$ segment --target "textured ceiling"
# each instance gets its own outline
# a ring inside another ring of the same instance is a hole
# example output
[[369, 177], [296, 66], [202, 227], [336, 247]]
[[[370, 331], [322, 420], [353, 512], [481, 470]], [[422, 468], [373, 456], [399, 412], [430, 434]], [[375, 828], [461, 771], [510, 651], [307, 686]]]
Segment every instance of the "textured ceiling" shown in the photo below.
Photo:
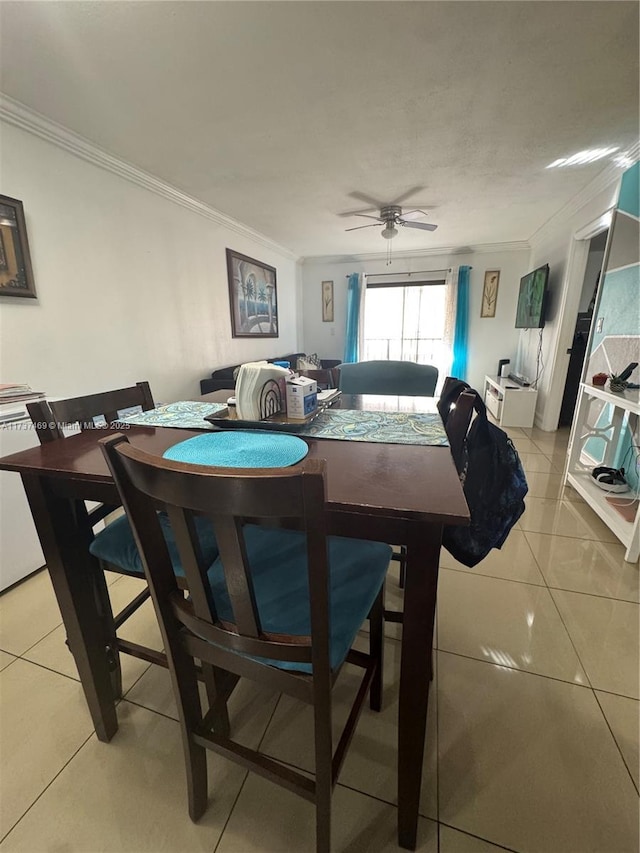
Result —
[[638, 3], [628, 2], [325, 2], [19, 2], [0, 2], [1, 89], [4, 93], [303, 256], [381, 251], [386, 247], [377, 227], [346, 233], [343, 229], [367, 222], [338, 215], [367, 206], [349, 195], [362, 192], [387, 203], [415, 186], [424, 188], [409, 201], [423, 205], [440, 228], [434, 233], [404, 229], [395, 241], [396, 249], [414, 249], [527, 239], [610, 162], [547, 170], [549, 162], [593, 147], [618, 146], [622, 151], [638, 139]]

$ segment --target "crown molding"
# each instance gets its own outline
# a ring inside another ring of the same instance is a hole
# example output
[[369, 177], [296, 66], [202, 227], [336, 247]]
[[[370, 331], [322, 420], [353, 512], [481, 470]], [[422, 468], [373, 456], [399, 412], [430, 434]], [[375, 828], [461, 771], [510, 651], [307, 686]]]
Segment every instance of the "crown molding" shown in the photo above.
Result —
[[[562, 222], [569, 219], [598, 195], [615, 184], [619, 184], [620, 180], [625, 169], [612, 161], [580, 191], [536, 230], [529, 238], [530, 246], [535, 246], [543, 240], [549, 232], [556, 228]], [[634, 162], [640, 158], [640, 139], [625, 151], [625, 155]]]
[[[489, 243], [452, 247], [437, 247], [414, 250], [399, 251], [393, 250], [392, 260], [398, 260], [438, 256], [445, 256], [471, 254], [484, 254], [491, 253], [530, 250], [530, 244], [526, 241], [509, 241], [511, 242]], [[334, 263], [343, 263], [362, 262], [380, 260], [386, 260], [387, 256], [386, 252], [377, 252], [375, 253], [316, 256], [303, 257], [299, 259], [302, 264], [307, 265]]]
[[262, 234], [237, 221], [147, 172], [107, 152], [99, 146], [4, 94], [0, 92], [0, 120], [26, 131], [82, 159], [195, 213], [292, 260], [298, 260], [298, 255]]

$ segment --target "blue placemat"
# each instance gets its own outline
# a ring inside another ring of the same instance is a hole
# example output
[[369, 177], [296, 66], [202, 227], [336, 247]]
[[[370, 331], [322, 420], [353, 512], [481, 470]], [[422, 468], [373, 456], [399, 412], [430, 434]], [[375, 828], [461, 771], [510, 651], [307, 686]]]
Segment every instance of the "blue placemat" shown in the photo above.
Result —
[[253, 431], [234, 430], [202, 435], [184, 441], [169, 448], [162, 456], [167, 459], [193, 464], [223, 467], [250, 468], [267, 468], [284, 467], [296, 464], [308, 454], [308, 446], [302, 439], [288, 434]]

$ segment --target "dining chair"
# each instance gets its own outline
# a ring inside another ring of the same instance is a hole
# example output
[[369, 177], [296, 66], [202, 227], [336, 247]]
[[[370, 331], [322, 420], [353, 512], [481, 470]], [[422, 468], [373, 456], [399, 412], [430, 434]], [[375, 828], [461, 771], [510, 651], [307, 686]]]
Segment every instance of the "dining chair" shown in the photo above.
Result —
[[[93, 573], [94, 592], [105, 634], [114, 695], [119, 698], [123, 689], [119, 653], [124, 653], [167, 667], [166, 655], [160, 651], [132, 642], [117, 635], [118, 630], [150, 596], [148, 587], [141, 591], [117, 614], [113, 614], [104, 572], [108, 571], [144, 579], [143, 565], [128, 520], [124, 514], [106, 524], [103, 530], [95, 532], [95, 526], [121, 506], [100, 504], [89, 510], [84, 501], [74, 501], [75, 521], [83, 532], [89, 551], [98, 561], [101, 569]], [[105, 428], [118, 419], [122, 412], [138, 407], [145, 412], [155, 407], [149, 383], [145, 381], [130, 387], [62, 400], [33, 402], [26, 405], [41, 444], [65, 439], [65, 429], [76, 427], [83, 431]], [[210, 525], [201, 519], [195, 522], [203, 551], [211, 563], [219, 553]], [[166, 517], [160, 512], [159, 519], [165, 533], [179, 581], [184, 587], [184, 574]]]
[[415, 363], [410, 361], [374, 360], [352, 363], [348, 363], [340, 365], [340, 388], [344, 393], [407, 396], [434, 396], [439, 371], [435, 366]]
[[[382, 703], [383, 591], [391, 550], [386, 544], [326, 535], [325, 461], [309, 459], [295, 468], [256, 469], [220, 468], [171, 461], [149, 454], [130, 444], [123, 434], [101, 440], [103, 450], [139, 544], [170, 667], [181, 727], [187, 782], [189, 816], [196, 822], [207, 809], [207, 749], [220, 754], [313, 802], [316, 808], [316, 845], [318, 853], [329, 853], [331, 833], [331, 795], [367, 694], [372, 709], [379, 711]], [[313, 706], [314, 721], [315, 780], [230, 738], [218, 718], [226, 712], [227, 691], [221, 690], [202, 710], [196, 679], [195, 660], [269, 686]], [[365, 670], [351, 713], [334, 752], [331, 720], [332, 688], [345, 662]], [[188, 582], [190, 599], [186, 601], [179, 590], [155, 509], [158, 501], [166, 507]], [[221, 552], [211, 566], [199, 555], [187, 512], [199, 512], [211, 520]], [[370, 621], [369, 654], [350, 648], [367, 616]], [[272, 526], [286, 521], [300, 524], [296, 530]]]

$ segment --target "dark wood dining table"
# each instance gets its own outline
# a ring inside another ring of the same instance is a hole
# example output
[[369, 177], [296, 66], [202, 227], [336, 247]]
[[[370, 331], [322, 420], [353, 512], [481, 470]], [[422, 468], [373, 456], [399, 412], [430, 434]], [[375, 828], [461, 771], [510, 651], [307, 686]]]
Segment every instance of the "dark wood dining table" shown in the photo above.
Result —
[[[448, 447], [307, 438], [309, 457], [326, 459], [329, 529], [332, 534], [382, 541], [406, 546], [405, 590], [402, 635], [398, 738], [398, 839], [400, 846], [415, 850], [430, 680], [439, 559], [443, 526], [467, 524], [469, 515], [462, 488]], [[119, 505], [119, 497], [97, 441], [113, 433], [113, 429], [94, 429], [1, 458], [0, 470], [19, 472], [21, 476], [98, 739], [109, 742], [118, 726], [103, 624], [97, 615], [92, 573], [101, 571], [97, 561], [89, 554], [86, 533], [81, 530], [74, 507], [80, 499]], [[130, 442], [155, 455], [199, 432], [177, 428], [129, 426], [126, 431]], [[428, 412], [436, 412], [434, 398], [356, 397], [342, 395], [338, 404], [341, 408]], [[233, 391], [220, 391], [194, 399], [224, 403]]]

